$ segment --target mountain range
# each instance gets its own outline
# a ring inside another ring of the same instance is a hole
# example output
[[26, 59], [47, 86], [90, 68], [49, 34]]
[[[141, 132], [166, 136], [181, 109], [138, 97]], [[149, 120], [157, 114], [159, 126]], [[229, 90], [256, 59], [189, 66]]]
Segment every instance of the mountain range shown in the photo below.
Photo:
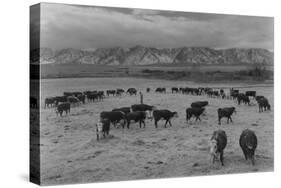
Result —
[[85, 64], [108, 65], [140, 65], [163, 64], [179, 63], [190, 64], [256, 64], [254, 63], [269, 65], [273, 65], [274, 57], [273, 59], [274, 53], [268, 50], [257, 48], [241, 48], [219, 49], [214, 49], [206, 47], [192, 47], [170, 48], [158, 48], [139, 46], [135, 46], [130, 48], [115, 47], [109, 48], [99, 48], [92, 50], [85, 50], [69, 48], [58, 50], [53, 50], [50, 48], [43, 48], [32, 50], [30, 53], [30, 57], [31, 63], [38, 64]]

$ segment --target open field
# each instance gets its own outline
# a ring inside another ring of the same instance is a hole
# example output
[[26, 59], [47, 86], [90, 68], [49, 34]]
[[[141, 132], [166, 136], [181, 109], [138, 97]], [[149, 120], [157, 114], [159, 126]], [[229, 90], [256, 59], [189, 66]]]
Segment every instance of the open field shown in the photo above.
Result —
[[[164, 122], [160, 121], [157, 130], [150, 120], [146, 120], [146, 127], [139, 129], [138, 124], [132, 123], [130, 129], [111, 128], [110, 137], [96, 142], [95, 125], [101, 111], [109, 111], [114, 108], [128, 106], [139, 103], [139, 96], [132, 96], [124, 95], [120, 97], [106, 97], [103, 102], [87, 103], [71, 109], [70, 115], [61, 117], [56, 116], [54, 108], [45, 109], [41, 107], [41, 163], [42, 183], [46, 185], [55, 184], [110, 181], [172, 177], [223, 174], [247, 172], [256, 172], [273, 171], [274, 161], [274, 124], [273, 120], [274, 110], [273, 86], [262, 87], [255, 85], [249, 89], [247, 84], [195, 84], [191, 82], [154, 80], [130, 78], [79, 78], [65, 79], [45, 79], [41, 80], [42, 101], [48, 96], [62, 95], [63, 91], [103, 90], [110, 89], [135, 87], [144, 93], [144, 103], [153, 105], [160, 109], [167, 109], [178, 112], [179, 117], [172, 120], [173, 127], [163, 128]], [[272, 107], [271, 111], [258, 113], [256, 104], [253, 100], [251, 106], [242, 105], [238, 106], [233, 100], [225, 100], [203, 96], [197, 96], [177, 94], [171, 94], [170, 87], [199, 87], [246, 87], [239, 90], [256, 90], [258, 95], [263, 95], [267, 97]], [[225, 152], [225, 167], [218, 163], [211, 165], [208, 153], [208, 142], [213, 132], [220, 128], [226, 131], [228, 138], [228, 142]], [[249, 161], [245, 161], [238, 143], [241, 132], [247, 128], [254, 130], [258, 138], [258, 147], [256, 151], [256, 166], [252, 166]], [[206, 113], [202, 118], [202, 122], [185, 123], [185, 110], [193, 101], [208, 100], [210, 105], [206, 107]], [[222, 107], [228, 107], [233, 106], [237, 108], [237, 114], [233, 115], [233, 123], [227, 124], [225, 119], [222, 120], [222, 126], [217, 125], [217, 108]], [[153, 92], [156, 87], [165, 87], [170, 91], [166, 94], [157, 94]], [[148, 86], [152, 89], [151, 93], [144, 92]]]
[[[101, 77], [134, 77], [158, 79], [173, 80], [185, 80], [200, 81], [200, 78], [202, 78], [201, 74], [204, 74], [204, 78], [207, 78], [208, 81], [231, 80], [250, 80], [253, 78], [243, 75], [239, 74], [239, 72], [244, 71], [248, 71], [253, 68], [253, 65], [247, 65], [243, 64], [239, 65], [206, 65], [194, 66], [183, 64], [166, 64], [156, 65], [134, 66], [109, 66], [101, 65], [79, 64], [81, 65], [73, 64], [63, 64], [61, 65], [50, 64], [46, 65], [41, 65], [41, 78], [66, 78]], [[273, 66], [265, 66], [265, 69], [270, 72], [274, 71], [273, 70]], [[272, 79], [273, 73], [272, 76], [269, 72], [270, 76], [269, 80]], [[235, 73], [238, 75], [231, 75]]]

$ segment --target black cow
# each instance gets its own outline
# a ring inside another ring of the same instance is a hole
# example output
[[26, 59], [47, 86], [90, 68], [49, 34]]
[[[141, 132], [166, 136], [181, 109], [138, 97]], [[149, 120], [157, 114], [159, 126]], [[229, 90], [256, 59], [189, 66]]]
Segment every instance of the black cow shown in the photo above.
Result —
[[68, 96], [57, 96], [55, 97], [54, 98], [56, 107], [59, 103], [63, 103], [68, 102], [67, 97]]
[[155, 107], [150, 105], [144, 104], [135, 104], [131, 106], [132, 111], [152, 111], [156, 108]]
[[143, 126], [145, 129], [145, 122], [146, 116], [146, 112], [142, 111], [134, 111], [136, 112], [131, 112], [126, 114], [127, 127], [129, 130], [130, 125], [130, 121], [132, 121], [132, 120], [136, 122], [139, 122], [139, 126], [141, 129], [142, 122], [144, 126]]
[[263, 98], [266, 98], [263, 96], [257, 96], [255, 97], [256, 101], [257, 101]]
[[109, 95], [115, 96], [116, 92], [116, 90], [106, 90], [106, 92], [107, 96], [111, 96]]
[[155, 126], [156, 128], [158, 127], [157, 122], [162, 119], [165, 120], [166, 120], [164, 127], [166, 128], [167, 123], [169, 122], [170, 126], [172, 126], [171, 121], [170, 122], [171, 118], [175, 117], [179, 117], [178, 116], [177, 112], [172, 112], [168, 110], [164, 109], [165, 110], [154, 110], [153, 113], [153, 117], [155, 122]]
[[238, 105], [242, 104], [241, 103], [242, 101], [245, 105], [246, 104], [250, 105], [250, 101], [249, 97], [242, 93], [240, 95], [239, 93], [237, 97]]
[[120, 111], [104, 111], [100, 113], [100, 117], [103, 121], [103, 119], [108, 119], [114, 126], [115, 127], [117, 123], [121, 123], [121, 124], [124, 129], [125, 123], [125, 113], [124, 113]]
[[38, 106], [37, 99], [35, 97], [31, 96], [30, 97], [30, 108], [38, 108]]
[[137, 90], [134, 88], [130, 88], [127, 90], [127, 94], [128, 93], [131, 95], [137, 95]]
[[51, 106], [51, 107], [56, 104], [54, 103], [56, 102], [54, 97], [47, 97], [49, 98], [45, 98], [45, 108]]
[[166, 93], [166, 88], [156, 88], [155, 92], [158, 93]]
[[104, 138], [109, 135], [110, 127], [110, 121], [107, 119], [101, 119], [103, 120], [99, 120], [99, 121], [96, 125], [96, 130], [97, 140], [101, 139], [100, 138], [100, 136], [98, 135], [102, 134]]
[[208, 105], [208, 101], [196, 101], [198, 102], [193, 102], [191, 105], [192, 108], [202, 108]]
[[174, 92], [177, 93], [179, 92], [179, 88], [175, 87], [172, 87], [171, 90], [173, 94]]
[[149, 93], [150, 92], [150, 88], [146, 88], [146, 92]]
[[74, 105], [79, 105], [80, 101], [81, 102], [77, 97], [73, 96], [68, 96], [67, 99], [67, 101]]
[[200, 108], [194, 107], [196, 108], [187, 108], [186, 111], [186, 121], [191, 120], [189, 119], [193, 116], [195, 116], [196, 120], [194, 121], [200, 120], [201, 122], [200, 116], [205, 110], [205, 108]]
[[224, 165], [224, 158], [223, 153], [224, 155], [224, 150], [227, 144], [227, 136], [225, 132], [226, 131], [221, 130], [217, 130], [216, 132], [215, 130], [211, 138], [210, 151], [210, 153], [212, 158], [212, 162], [213, 164], [216, 160], [220, 160], [220, 161], [223, 167]]
[[151, 119], [152, 121], [152, 117], [151, 112], [156, 109], [155, 107], [150, 105], [144, 104], [135, 104], [131, 106], [131, 108], [133, 112], [136, 111], [149, 111], [150, 114], [149, 115], [148, 119]]
[[257, 147], [257, 143], [258, 143], [257, 137], [253, 131], [248, 129], [247, 129], [242, 132], [242, 133], [239, 140], [239, 144], [242, 150], [246, 160], [250, 159], [252, 163], [252, 165], [255, 165], [255, 151]]
[[58, 104], [56, 111], [57, 116], [59, 113], [61, 117], [62, 115], [65, 110], [66, 116], [69, 112], [70, 114], [70, 103], [68, 102], [65, 102]]
[[231, 121], [232, 122], [233, 122], [231, 116], [233, 113], [234, 112], [236, 112], [235, 107], [229, 107], [227, 108], [220, 108], [217, 110], [218, 114], [218, 124], [221, 125], [221, 119], [224, 117], [228, 118], [227, 119], [227, 125], [229, 122], [229, 118]]
[[120, 108], [116, 108], [111, 111], [120, 111], [124, 113], [125, 114], [127, 114], [131, 112], [131, 108], [129, 107], [124, 107]]
[[250, 97], [250, 96], [254, 98], [256, 97], [256, 91], [246, 91], [245, 94], [246, 96]]
[[261, 98], [257, 101], [258, 103], [259, 112], [264, 112], [262, 111], [270, 110], [271, 107], [267, 99], [265, 98]]
[[234, 101], [238, 96], [239, 92], [239, 90], [236, 90], [232, 89], [230, 91], [230, 95]]

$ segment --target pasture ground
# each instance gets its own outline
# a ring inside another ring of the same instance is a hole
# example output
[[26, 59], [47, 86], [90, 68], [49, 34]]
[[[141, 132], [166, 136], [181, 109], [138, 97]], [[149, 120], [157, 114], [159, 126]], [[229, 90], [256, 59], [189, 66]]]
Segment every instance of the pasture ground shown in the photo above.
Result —
[[[254, 172], [273, 171], [274, 163], [274, 124], [273, 120], [274, 110], [273, 87], [257, 87], [241, 90], [256, 90], [258, 95], [263, 95], [267, 97], [273, 110], [258, 114], [257, 106], [253, 100], [251, 106], [242, 105], [238, 106], [234, 101], [207, 97], [177, 94], [168, 93], [164, 94], [157, 94], [153, 92], [156, 87], [193, 86], [186, 82], [123, 78], [94, 78], [85, 80], [71, 80], [65, 79], [42, 81], [42, 94], [41, 99], [50, 96], [62, 95], [62, 91], [81, 91], [89, 89], [106, 90], [104, 89], [136, 87], [144, 92], [144, 103], [154, 105], [159, 109], [168, 109], [178, 112], [179, 117], [172, 120], [173, 127], [163, 128], [164, 121], [159, 121], [157, 130], [151, 120], [146, 120], [146, 127], [140, 129], [137, 123], [131, 123], [131, 129], [111, 128], [110, 137], [99, 141], [96, 140], [95, 125], [101, 111], [108, 111], [114, 108], [128, 106], [139, 103], [139, 96], [107, 97], [102, 102], [88, 103], [71, 109], [70, 115], [61, 117], [56, 116], [54, 108], [45, 109], [41, 107], [41, 140], [40, 144], [41, 154], [41, 165], [42, 181], [44, 185], [112, 181], [191, 176]], [[227, 132], [228, 142], [225, 152], [225, 166], [223, 167], [218, 163], [212, 165], [208, 154], [208, 143], [213, 131], [221, 128]], [[252, 166], [249, 161], [245, 161], [239, 146], [239, 137], [242, 131], [247, 128], [254, 130], [258, 138], [258, 147], [256, 151], [256, 165]], [[201, 122], [187, 123], [185, 119], [185, 110], [193, 101], [208, 100], [210, 105], [206, 107], [206, 112]], [[217, 108], [222, 107], [228, 107], [233, 106], [237, 108], [237, 114], [233, 115], [233, 123], [226, 124], [226, 119], [222, 119], [222, 125], [218, 126], [217, 115]], [[146, 87], [151, 87], [152, 93], [146, 93], [145, 91]], [[220, 84], [219, 86], [231, 87], [229, 84]], [[232, 87], [245, 86], [237, 84]]]

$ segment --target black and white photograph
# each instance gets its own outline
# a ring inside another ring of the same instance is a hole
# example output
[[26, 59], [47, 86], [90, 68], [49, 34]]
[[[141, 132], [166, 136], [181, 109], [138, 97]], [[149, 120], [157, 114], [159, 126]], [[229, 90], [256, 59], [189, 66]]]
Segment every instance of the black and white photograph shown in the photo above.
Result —
[[255, 16], [159, 10], [52, 3], [40, 3], [30, 6], [30, 169], [30, 181], [42, 185], [72, 184], [198, 176], [221, 175], [243, 173], [274, 172], [274, 18], [266, 16]]

